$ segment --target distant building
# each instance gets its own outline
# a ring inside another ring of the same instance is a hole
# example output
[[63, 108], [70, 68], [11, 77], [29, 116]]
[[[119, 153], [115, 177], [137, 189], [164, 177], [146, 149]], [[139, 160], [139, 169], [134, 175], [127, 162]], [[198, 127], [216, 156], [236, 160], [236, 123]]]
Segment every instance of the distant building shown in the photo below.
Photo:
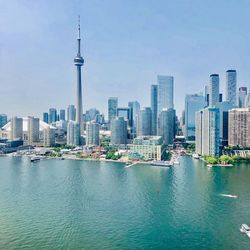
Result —
[[216, 106], [219, 101], [219, 75], [217, 74], [212, 74], [210, 75], [209, 90], [209, 106], [212, 107]]
[[59, 113], [60, 113], [59, 121], [60, 120], [65, 121], [66, 119], [65, 113], [65, 109], [61, 109]]
[[67, 121], [75, 121], [76, 119], [76, 109], [74, 105], [69, 105], [67, 109]]
[[28, 118], [28, 131], [27, 129], [28, 135], [28, 145], [34, 145], [40, 141], [39, 138], [39, 118], [29, 117]]
[[23, 120], [22, 118], [14, 117], [11, 120], [10, 125], [11, 123], [11, 130], [10, 139], [13, 140], [19, 139], [23, 139]]
[[218, 108], [215, 108], [209, 107], [196, 112], [196, 153], [202, 155], [219, 156], [220, 152], [219, 150], [220, 138], [220, 112]]
[[245, 102], [247, 94], [247, 87], [241, 87], [239, 88], [238, 97], [238, 107], [240, 108], [244, 108], [245, 106]]
[[236, 70], [227, 70], [226, 73], [226, 101], [230, 103], [231, 105], [236, 106], [236, 99], [237, 81], [237, 75]]
[[43, 115], [43, 122], [48, 123], [49, 123], [49, 114], [46, 112], [44, 112]]
[[158, 135], [161, 136], [165, 145], [173, 144], [174, 136], [175, 138], [176, 128], [175, 126], [176, 122], [176, 113], [174, 109], [170, 108], [168, 109], [163, 109], [160, 114], [158, 120], [159, 118], [158, 129]]
[[152, 118], [152, 135], [157, 135], [157, 109], [158, 105], [157, 107], [158, 99], [158, 86], [156, 85], [151, 85], [151, 102]]
[[45, 146], [53, 146], [55, 143], [55, 132], [56, 128], [55, 127], [44, 122], [37, 118], [31, 117], [26, 117], [20, 118], [14, 117], [13, 119], [4, 126], [0, 132], [0, 137], [1, 137], [12, 140], [23, 140], [23, 144], [25, 145], [29, 145], [44, 146], [44, 141], [45, 134], [48, 129], [50, 129], [54, 135], [54, 137], [51, 143], [46, 144]]
[[192, 94], [190, 95], [186, 95], [185, 102], [185, 138], [188, 140], [195, 140], [195, 113], [200, 110], [203, 109], [206, 105], [205, 97], [203, 95], [199, 94]]
[[49, 111], [49, 124], [54, 123], [57, 121], [57, 110], [54, 108], [50, 108]]
[[109, 124], [111, 124], [111, 120], [115, 118], [116, 118], [117, 111], [118, 105], [118, 98], [116, 97], [110, 97], [108, 100], [108, 118]]
[[133, 110], [129, 107], [118, 107], [117, 110], [117, 117], [123, 117], [125, 121], [127, 121], [128, 126], [131, 128], [133, 127]]
[[249, 92], [246, 97], [245, 100], [245, 106], [246, 108], [250, 108], [250, 92]]
[[79, 146], [80, 144], [80, 127], [79, 123], [78, 123], [74, 121], [69, 121], [67, 127], [67, 143], [68, 145]]
[[158, 102], [157, 106], [158, 110], [158, 117], [161, 112], [164, 109], [174, 108], [173, 100], [173, 96], [174, 80], [173, 76], [165, 76], [159, 75], [157, 76], [158, 92], [157, 100]]
[[128, 155], [138, 154], [145, 160], [161, 160], [161, 158], [163, 147], [163, 142], [161, 137], [159, 136], [139, 136], [133, 140], [133, 144], [129, 145], [130, 149], [130, 154]]
[[218, 106], [215, 106], [219, 109], [220, 115], [220, 146], [224, 146], [223, 147], [228, 145], [228, 111], [234, 107], [234, 105], [229, 102], [222, 102], [216, 105]]
[[127, 143], [127, 121], [125, 121], [123, 117], [117, 117], [114, 119], [112, 119], [111, 124], [111, 144], [116, 145], [128, 144]]
[[140, 107], [140, 103], [137, 101], [132, 101], [128, 103], [128, 107], [132, 110], [132, 121], [133, 125], [132, 129], [133, 137], [134, 138], [137, 133], [136, 129], [138, 124], [137, 125], [138, 116], [139, 118]]
[[7, 115], [3, 114], [0, 114], [0, 128], [1, 128], [5, 125], [7, 124]]
[[100, 143], [99, 135], [100, 133], [100, 125], [98, 123], [94, 122], [87, 122], [86, 125], [86, 145], [91, 146], [98, 146]]
[[147, 107], [140, 110], [138, 122], [138, 136], [150, 136], [152, 133], [152, 113], [151, 108]]
[[236, 108], [238, 109], [233, 109], [229, 111], [229, 145], [231, 146], [235, 146], [250, 147], [250, 108]]

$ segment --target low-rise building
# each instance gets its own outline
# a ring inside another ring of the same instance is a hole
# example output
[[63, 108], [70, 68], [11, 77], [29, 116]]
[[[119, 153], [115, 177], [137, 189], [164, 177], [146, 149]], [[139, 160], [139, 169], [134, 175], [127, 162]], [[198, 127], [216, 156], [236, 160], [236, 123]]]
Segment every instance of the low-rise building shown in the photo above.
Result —
[[[137, 137], [133, 140], [133, 144], [129, 145], [130, 151], [129, 155], [131, 159], [133, 155], [141, 156], [144, 160], [161, 160], [161, 157], [163, 148], [163, 144], [162, 137], [160, 136], [138, 136], [140, 137]], [[136, 157], [139, 158], [141, 157]]]

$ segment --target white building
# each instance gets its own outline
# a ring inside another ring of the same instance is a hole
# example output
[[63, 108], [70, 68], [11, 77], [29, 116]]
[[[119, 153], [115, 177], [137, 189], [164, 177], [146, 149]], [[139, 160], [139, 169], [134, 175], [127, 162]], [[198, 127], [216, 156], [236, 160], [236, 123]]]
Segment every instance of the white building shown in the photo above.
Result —
[[220, 112], [218, 108], [213, 108], [209, 107], [199, 111], [196, 114], [196, 153], [203, 155], [219, 156], [220, 132]]
[[130, 154], [136, 153], [143, 157], [144, 160], [161, 160], [162, 148], [162, 143], [163, 145], [162, 138], [159, 136], [138, 136], [140, 137], [136, 137], [133, 141], [133, 144], [129, 145], [130, 150]]
[[80, 127], [79, 123], [73, 121], [69, 121], [68, 123], [67, 130], [67, 143], [68, 145], [79, 146], [80, 144]]
[[[39, 121], [39, 138], [37, 141], [37, 118], [33, 118], [35, 119], [34, 125], [31, 118], [32, 117], [27, 117], [19, 118], [15, 117], [3, 127], [0, 132], [0, 137], [12, 140], [20, 138], [24, 140], [24, 145], [30, 145], [29, 137], [33, 142], [32, 145], [43, 146], [44, 142], [44, 138], [46, 129], [50, 128], [51, 130], [55, 131], [56, 128], [38, 119]], [[52, 146], [55, 144], [51, 145], [53, 144], [47, 146]], [[55, 138], [52, 139], [55, 141]]]

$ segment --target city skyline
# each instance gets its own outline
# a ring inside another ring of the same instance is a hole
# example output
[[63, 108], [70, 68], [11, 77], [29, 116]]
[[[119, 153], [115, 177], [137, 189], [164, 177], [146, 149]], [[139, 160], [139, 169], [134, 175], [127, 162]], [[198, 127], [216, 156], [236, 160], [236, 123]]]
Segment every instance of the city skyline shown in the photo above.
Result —
[[[75, 29], [78, 13], [82, 16], [84, 56], [86, 60], [84, 79], [83, 96], [85, 97], [83, 111], [95, 107], [107, 115], [107, 101], [110, 96], [118, 96], [120, 106], [125, 106], [129, 101], [138, 100], [142, 108], [150, 105], [150, 86], [157, 83], [157, 75], [170, 75], [174, 77], [174, 106], [179, 117], [184, 107], [184, 99], [186, 94], [196, 93], [204, 90], [204, 85], [208, 83], [210, 74], [216, 73], [220, 74], [220, 91], [225, 95], [226, 69], [237, 69], [238, 84], [237, 89], [242, 86], [249, 87], [250, 75], [248, 71], [250, 64], [247, 48], [250, 38], [245, 32], [248, 16], [245, 10], [250, 4], [246, 1], [235, 3], [223, 1], [217, 4], [225, 11], [215, 9], [213, 13], [206, 14], [205, 9], [212, 7], [207, 3], [202, 5], [195, 1], [193, 10], [188, 9], [188, 4], [158, 2], [158, 6], [140, 1], [132, 4], [118, 3], [111, 1], [105, 3], [98, 1], [80, 3], [76, 1], [70, 3], [58, 1], [54, 2], [33, 3], [26, 1], [24, 5], [14, 1], [2, 4], [3, 11], [0, 20], [0, 32], [2, 36], [0, 64], [0, 80], [2, 95], [0, 106], [3, 107], [2, 113], [6, 113], [10, 116], [18, 115], [25, 116], [32, 115], [41, 117], [43, 112], [51, 107], [66, 109], [69, 104], [75, 104], [75, 70], [72, 64], [72, 56], [75, 52]], [[175, 13], [180, 19], [188, 21], [181, 24], [171, 12], [164, 12], [164, 7], [173, 10], [179, 10]], [[17, 10], [15, 14], [23, 21], [18, 23], [12, 17], [13, 8]], [[229, 19], [231, 12], [240, 15], [237, 19]], [[115, 16], [106, 16], [112, 10], [117, 10], [120, 15], [112, 12]], [[230, 34], [237, 34], [233, 36], [225, 43]], [[93, 14], [98, 14], [97, 18], [93, 18]], [[224, 18], [219, 19], [219, 12]], [[141, 16], [136, 15], [142, 10]], [[207, 18], [215, 17], [213, 21]], [[30, 63], [30, 57], [35, 59]]]

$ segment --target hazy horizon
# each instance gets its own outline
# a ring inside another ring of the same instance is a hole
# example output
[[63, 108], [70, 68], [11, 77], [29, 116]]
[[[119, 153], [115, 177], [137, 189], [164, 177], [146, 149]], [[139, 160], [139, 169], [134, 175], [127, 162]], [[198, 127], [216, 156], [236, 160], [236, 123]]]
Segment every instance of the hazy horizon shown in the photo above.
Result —
[[184, 99], [186, 94], [204, 92], [204, 87], [212, 73], [220, 73], [220, 90], [224, 95], [225, 72], [229, 69], [236, 69], [238, 76], [238, 87], [243, 86], [250, 87], [250, 35], [248, 31], [248, 26], [250, 19], [250, 1], [212, 1], [208, 2], [198, 1], [141, 1], [99, 1], [95, 0], [89, 1], [4, 1], [0, 1], [1, 5], [0, 16], [0, 85], [1, 89], [0, 108], [0, 113], [5, 113], [9, 116], [17, 115], [21, 116], [32, 115], [40, 117], [51, 107], [66, 109], [69, 104], [75, 104], [76, 70], [73, 62], [77, 49], [77, 17], [81, 14], [82, 52], [85, 62], [82, 68], [83, 80], [83, 109], [96, 108], [106, 114], [108, 97], [113, 96], [119, 97], [119, 106], [126, 106], [129, 101], [138, 100], [142, 107], [150, 105], [150, 85], [156, 83], [157, 75], [174, 75], [174, 102], [178, 116], [184, 108]]

